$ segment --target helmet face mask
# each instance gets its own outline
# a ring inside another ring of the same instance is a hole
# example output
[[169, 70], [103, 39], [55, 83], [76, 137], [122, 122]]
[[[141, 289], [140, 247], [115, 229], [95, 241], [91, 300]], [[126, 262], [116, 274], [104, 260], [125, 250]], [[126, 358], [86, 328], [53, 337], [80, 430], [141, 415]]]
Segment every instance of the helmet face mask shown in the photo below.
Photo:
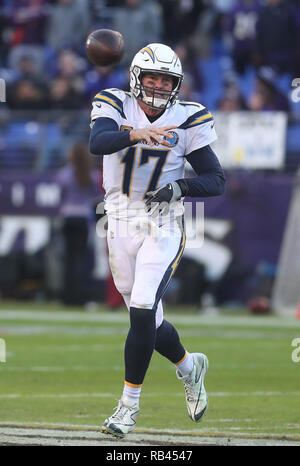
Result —
[[[149, 107], [155, 109], [164, 109], [169, 107], [174, 104], [178, 96], [183, 77], [182, 69], [180, 61], [175, 52], [169, 47], [162, 44], [150, 44], [138, 52], [133, 59], [130, 69], [130, 87], [131, 91], [136, 98], [141, 101]], [[142, 83], [142, 79], [145, 74], [164, 74], [173, 78], [173, 86], [172, 90], [159, 89], [145, 86]]]

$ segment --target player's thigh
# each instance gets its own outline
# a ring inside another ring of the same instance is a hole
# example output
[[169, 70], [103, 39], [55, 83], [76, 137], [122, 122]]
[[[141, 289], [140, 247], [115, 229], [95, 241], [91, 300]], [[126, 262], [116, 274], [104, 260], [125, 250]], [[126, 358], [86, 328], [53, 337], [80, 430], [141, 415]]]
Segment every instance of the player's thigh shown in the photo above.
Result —
[[144, 240], [143, 244], [139, 250], [137, 256], [135, 268], [135, 278], [131, 296], [131, 306], [141, 308], [151, 309], [156, 306], [166, 290], [179, 263], [184, 249], [185, 241], [185, 236], [182, 230], [178, 228], [174, 233], [156, 238], [149, 236]]
[[116, 288], [123, 295], [130, 295], [133, 287], [135, 270], [136, 256], [132, 250], [131, 245], [132, 239], [125, 236], [124, 237], [113, 234], [109, 227], [108, 228], [107, 240], [109, 253], [109, 264]]

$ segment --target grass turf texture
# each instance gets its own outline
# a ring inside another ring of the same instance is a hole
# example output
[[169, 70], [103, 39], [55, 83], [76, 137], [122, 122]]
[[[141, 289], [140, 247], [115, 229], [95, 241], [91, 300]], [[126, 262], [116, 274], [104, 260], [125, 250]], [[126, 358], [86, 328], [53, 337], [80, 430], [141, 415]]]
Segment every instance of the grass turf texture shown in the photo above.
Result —
[[[300, 436], [300, 413], [299, 396], [300, 364], [292, 361], [292, 340], [300, 336], [300, 320], [270, 316], [250, 316], [246, 314], [225, 313], [212, 317], [199, 315], [191, 308], [169, 308], [164, 316], [177, 327], [187, 351], [207, 353], [210, 363], [205, 385], [209, 395], [209, 410], [200, 424], [193, 423], [187, 416], [183, 386], [176, 378], [174, 366], [155, 352], [143, 386], [137, 427], [222, 434], [231, 433], [293, 435]], [[123, 348], [128, 328], [128, 314], [126, 310], [110, 312], [100, 307], [96, 313], [90, 313], [77, 309], [66, 309], [58, 305], [2, 303], [0, 307], [0, 337], [5, 339], [7, 352], [6, 363], [0, 363], [0, 399], [1, 423], [23, 423], [64, 424], [98, 426], [112, 413], [122, 392], [124, 376], [123, 361]]]

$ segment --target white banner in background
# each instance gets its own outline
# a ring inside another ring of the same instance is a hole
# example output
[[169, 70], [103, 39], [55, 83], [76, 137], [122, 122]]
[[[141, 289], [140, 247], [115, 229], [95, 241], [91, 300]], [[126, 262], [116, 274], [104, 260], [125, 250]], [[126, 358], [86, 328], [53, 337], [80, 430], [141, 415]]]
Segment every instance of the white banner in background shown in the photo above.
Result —
[[285, 156], [287, 116], [285, 112], [235, 112], [230, 114], [218, 112], [215, 117], [218, 140], [212, 146], [224, 168], [234, 168], [241, 167], [251, 169], [280, 169], [284, 166]]

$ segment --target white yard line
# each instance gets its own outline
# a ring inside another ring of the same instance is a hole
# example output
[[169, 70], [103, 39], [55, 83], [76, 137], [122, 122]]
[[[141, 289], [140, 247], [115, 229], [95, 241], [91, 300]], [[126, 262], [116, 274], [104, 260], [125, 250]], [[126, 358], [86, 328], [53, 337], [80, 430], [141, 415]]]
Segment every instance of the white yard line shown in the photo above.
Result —
[[[175, 323], [182, 324], [201, 324], [211, 326], [242, 326], [253, 327], [300, 328], [300, 319], [296, 319], [290, 316], [285, 317], [272, 315], [268, 316], [240, 316], [222, 315], [222, 312], [215, 316], [197, 314], [193, 315], [180, 314], [182, 315], [165, 313], [168, 319]], [[55, 322], [94, 322], [129, 323], [129, 316], [125, 309], [123, 313], [89, 313], [77, 311], [47, 311], [9, 310], [0, 310], [0, 320], [25, 320]]]
[[[122, 327], [101, 327], [101, 325], [85, 326], [73, 326], [69, 324], [68, 326], [60, 325], [53, 325], [51, 320], [51, 325], [41, 325], [31, 321], [27, 324], [15, 322], [14, 324], [1, 324], [0, 318], [0, 336], [4, 337], [8, 335], [20, 335], [24, 336], [39, 335], [101, 335], [105, 336], [114, 335], [127, 335], [129, 324]], [[233, 329], [226, 326], [222, 328], [212, 328], [211, 330], [204, 326], [201, 328], [199, 323], [199, 327], [191, 329], [189, 328], [181, 328], [180, 333], [182, 336], [191, 337], [209, 336], [218, 339], [237, 339], [241, 338], [248, 339], [262, 339], [266, 337], [266, 333], [262, 328], [261, 330], [255, 329], [241, 328]], [[286, 333], [280, 332], [279, 328], [268, 333], [268, 339], [286, 339]], [[300, 327], [298, 332], [300, 335]], [[184, 323], [188, 325], [189, 322]]]
[[66, 326], [46, 325], [37, 325], [31, 322], [30, 324], [18, 324], [17, 322], [13, 325], [0, 325], [0, 336], [13, 335], [21, 335], [25, 336], [36, 335], [60, 335], [91, 335], [89, 334], [98, 335], [124, 335], [128, 333], [128, 328], [106, 327], [101, 328], [100, 326], [98, 327], [93, 326], [87, 327]]

